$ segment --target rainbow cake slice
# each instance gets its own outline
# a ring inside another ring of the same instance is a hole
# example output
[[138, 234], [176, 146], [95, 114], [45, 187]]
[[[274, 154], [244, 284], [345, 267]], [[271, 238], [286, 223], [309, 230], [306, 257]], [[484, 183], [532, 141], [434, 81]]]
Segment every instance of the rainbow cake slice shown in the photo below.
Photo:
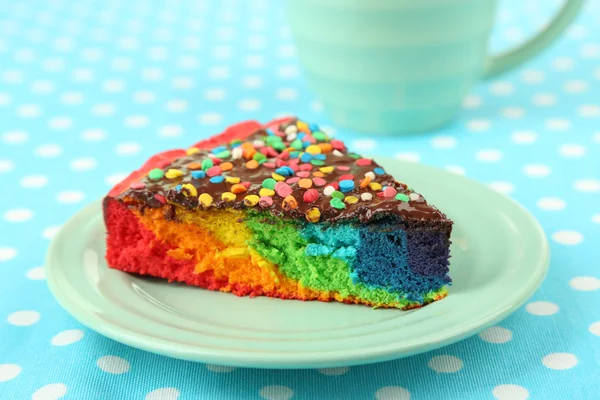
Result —
[[173, 150], [155, 155], [112, 190], [104, 200], [104, 215], [108, 233], [106, 258], [110, 267], [127, 272], [156, 277], [243, 296], [266, 296], [287, 299], [331, 301], [364, 304], [375, 307], [415, 308], [445, 297], [447, 293], [450, 237], [453, 222], [406, 185], [397, 181], [375, 162], [347, 150], [343, 142], [330, 138], [315, 125], [288, 117], [268, 123], [244, 122], [231, 127], [223, 133], [184, 150]]

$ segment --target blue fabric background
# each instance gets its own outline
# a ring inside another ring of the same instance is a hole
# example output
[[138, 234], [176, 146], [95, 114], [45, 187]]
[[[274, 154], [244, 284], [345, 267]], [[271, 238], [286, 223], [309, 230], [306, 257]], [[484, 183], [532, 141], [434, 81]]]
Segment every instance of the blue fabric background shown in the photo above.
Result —
[[[463, 112], [453, 124], [437, 132], [414, 137], [381, 139], [334, 129], [309, 91], [299, 69], [279, 1], [50, 1], [0, 2], [0, 321], [0, 399], [192, 399], [477, 399], [600, 399], [600, 6], [600, 0], [588, 1], [583, 15], [554, 47], [524, 67], [497, 80], [478, 85], [465, 101]], [[159, 150], [188, 145], [239, 120], [254, 118], [264, 121], [281, 114], [294, 114], [326, 126], [356, 150], [426, 163], [467, 175], [518, 200], [538, 217], [552, 244], [552, 263], [548, 277], [533, 299], [515, 314], [483, 334], [434, 352], [382, 364], [328, 370], [276, 371], [227, 368], [179, 361], [131, 349], [82, 327], [57, 305], [46, 287], [42, 265], [49, 240], [65, 220]], [[496, 51], [512, 46], [543, 25], [557, 7], [557, 1], [502, 1], [491, 47]]]

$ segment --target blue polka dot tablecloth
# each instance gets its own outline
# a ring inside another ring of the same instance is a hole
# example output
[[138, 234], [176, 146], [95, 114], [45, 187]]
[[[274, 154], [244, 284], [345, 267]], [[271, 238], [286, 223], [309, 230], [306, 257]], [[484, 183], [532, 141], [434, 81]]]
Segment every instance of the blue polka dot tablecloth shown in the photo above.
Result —
[[[453, 124], [430, 134], [396, 138], [379, 138], [335, 128], [308, 89], [298, 64], [280, 1], [53, 0], [0, 1], [0, 399], [144, 399], [148, 400], [227, 399], [500, 399], [600, 399], [600, 51], [600, 0], [588, 1], [581, 16], [556, 45], [520, 69], [491, 82], [479, 84], [464, 101], [464, 109]], [[357, 150], [432, 165], [469, 176], [519, 201], [539, 219], [551, 242], [552, 260], [547, 279], [531, 300], [506, 320], [465, 341], [436, 351], [396, 361], [347, 368], [279, 371], [225, 367], [180, 361], [136, 350], [108, 339], [80, 325], [55, 303], [46, 285], [43, 264], [50, 238], [71, 215], [100, 196], [153, 153], [165, 149], [185, 146], [218, 132], [232, 122], [252, 118], [264, 121], [283, 114], [295, 114], [324, 126]], [[560, 3], [544, 0], [521, 2], [514, 0], [501, 2], [491, 47], [495, 52], [512, 46], [543, 26]]]

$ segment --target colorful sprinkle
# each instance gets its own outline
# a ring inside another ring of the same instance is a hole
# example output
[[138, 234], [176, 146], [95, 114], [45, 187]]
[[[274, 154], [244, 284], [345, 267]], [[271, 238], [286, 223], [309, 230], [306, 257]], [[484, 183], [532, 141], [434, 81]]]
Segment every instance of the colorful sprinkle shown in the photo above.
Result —
[[318, 145], [321, 149], [322, 153], [327, 154], [327, 153], [331, 153], [333, 151], [333, 147], [328, 143], [319, 143]]
[[198, 153], [200, 150], [197, 148], [193, 147], [186, 149], [186, 154], [188, 155], [192, 155]]
[[309, 179], [303, 178], [305, 179], [299, 179], [298, 182], [298, 186], [304, 189], [308, 189], [312, 187], [313, 183], [313, 181]]
[[332, 154], [337, 157], [342, 157], [343, 155], [343, 153], [338, 150], [333, 150]]
[[217, 157], [220, 159], [226, 159], [230, 157], [231, 156], [231, 152], [229, 150], [225, 150], [216, 154], [216, 158]]
[[278, 182], [275, 186], [275, 190], [276, 192], [279, 196], [284, 198], [290, 195], [293, 191], [293, 189], [287, 183], [283, 182]]
[[385, 170], [382, 168], [378, 167], [373, 170], [373, 172], [377, 175], [381, 175], [385, 174]]
[[206, 171], [207, 176], [212, 177], [216, 176], [221, 174], [221, 167], [217, 165], [212, 167], [207, 170]]
[[237, 147], [233, 149], [232, 148], [231, 155], [233, 160], [237, 160], [242, 158], [243, 153], [243, 149], [241, 147]]
[[259, 202], [259, 196], [255, 195], [246, 195], [243, 201], [245, 203], [243, 204], [249, 207], [253, 207], [257, 205]]
[[315, 139], [319, 141], [323, 141], [327, 139], [327, 137], [323, 132], [319, 131], [313, 131], [313, 133], [312, 134]]
[[375, 176], [374, 172], [370, 171], [364, 174], [365, 177], [369, 177], [372, 180], [374, 180], [376, 176]]
[[284, 181], [285, 179], [285, 177], [276, 173], [272, 173], [271, 175], [274, 180], [278, 182]]
[[337, 190], [332, 186], [328, 186], [323, 190], [323, 194], [326, 196], [330, 196]]
[[365, 188], [370, 184], [372, 180], [369, 176], [364, 176], [366, 177], [362, 179], [359, 185], [360, 188]]
[[415, 201], [419, 200], [421, 197], [421, 195], [417, 193], [413, 193], [415, 192], [411, 193], [410, 194], [409, 196], [410, 200]]
[[345, 209], [346, 207], [346, 206], [342, 200], [338, 198], [332, 198], [330, 202], [330, 206], [337, 209]]
[[246, 190], [247, 190], [245, 186], [240, 184], [234, 184], [230, 189], [232, 193], [237, 194], [246, 192]]
[[153, 168], [155, 169], [150, 170], [148, 174], [148, 178], [151, 180], [156, 180], [160, 179], [164, 177], [164, 172], [163, 170], [158, 168]]
[[223, 151], [227, 150], [227, 147], [222, 145], [216, 147], [211, 150], [211, 153], [216, 154], [217, 154]]
[[213, 200], [212, 196], [206, 193], [204, 193], [199, 196], [199, 201], [201, 205], [205, 208], [209, 207], [213, 202]]
[[168, 179], [175, 179], [184, 175], [183, 172], [177, 169], [170, 169], [165, 173], [165, 177]]
[[225, 192], [221, 194], [221, 199], [226, 202], [230, 202], [236, 200], [236, 198], [237, 198], [235, 194], [231, 192]]
[[320, 187], [326, 185], [327, 181], [322, 178], [318, 177], [316, 177], [312, 179], [312, 180], [315, 186]]
[[159, 194], [155, 194], [154, 197], [154, 198], [162, 204], [166, 204], [167, 200], [166, 200], [165, 196]]
[[355, 196], [346, 196], [344, 200], [346, 203], [350, 204], [354, 204], [358, 202], [360, 200]]
[[220, 163], [220, 167], [222, 171], [228, 171], [233, 169], [233, 164], [229, 162], [225, 162], [221, 164]]
[[288, 135], [293, 133], [297, 133], [298, 131], [298, 127], [292, 124], [290, 125], [288, 125], [284, 130], [285, 134]]
[[342, 199], [344, 198], [344, 194], [342, 192], [335, 190], [337, 191], [335, 191], [331, 193], [331, 197], [335, 198]]
[[309, 153], [304, 153], [300, 156], [300, 160], [305, 163], [306, 163], [310, 162], [313, 158], [313, 156]]
[[369, 183], [369, 188], [374, 191], [378, 191], [382, 189], [382, 185], [376, 182], [373, 182]]
[[317, 166], [321, 166], [325, 164], [325, 162], [321, 160], [316, 159], [312, 159], [311, 162], [311, 164]]
[[264, 208], [272, 206], [273, 202], [273, 200], [271, 197], [265, 196], [266, 197], [261, 197], [259, 201], [259, 205]]
[[285, 182], [291, 185], [292, 184], [297, 182], [301, 179], [298, 177], [294, 177], [287, 179]]
[[370, 193], [366, 192], [361, 194], [361, 200], [364, 201], [371, 201], [373, 199], [373, 195]]
[[225, 180], [226, 182], [232, 184], [237, 184], [239, 183], [241, 179], [238, 177], [233, 177], [229, 176], [225, 178]]
[[270, 169], [276, 168], [276, 163], [270, 162], [266, 162], [261, 165], [267, 168], [272, 168]]
[[389, 198], [396, 196], [397, 192], [398, 191], [394, 188], [390, 186], [388, 186], [383, 190], [384, 196], [384, 197]]
[[297, 173], [296, 171], [296, 176], [300, 177], [301, 178], [306, 178], [310, 176], [310, 172], [308, 171], [298, 171]]
[[346, 193], [352, 191], [355, 187], [354, 181], [350, 180], [341, 180], [339, 183], [340, 191], [344, 193]]
[[313, 169], [312, 165], [308, 164], [303, 164], [299, 166], [299, 169], [303, 171], [311, 171]]
[[206, 171], [207, 170], [212, 167], [213, 167], [214, 163], [213, 163], [212, 159], [204, 159], [202, 162], [202, 169]]
[[187, 184], [183, 184], [181, 188], [181, 192], [187, 197], [196, 197], [199, 195], [195, 186], [189, 183], [185, 183]]
[[187, 163], [186, 168], [189, 170], [198, 170], [202, 168], [201, 164], [200, 164], [196, 162], [192, 162], [188, 164]]
[[206, 173], [204, 171], [200, 170], [196, 171], [192, 171], [191, 174], [191, 175], [193, 179], [202, 179], [206, 177]]
[[285, 176], [293, 176], [294, 174], [294, 172], [290, 167], [286, 166], [282, 166], [284, 167], [277, 168], [275, 172], [280, 175]]
[[319, 171], [326, 174], [332, 173], [334, 171], [334, 167], [330, 166], [326, 166], [328, 167], [323, 167], [319, 168]]
[[[360, 158], [354, 163], [358, 166], [366, 166], [371, 165], [372, 161], [371, 159], [361, 158]], [[350, 156], [351, 156], [351, 154], [347, 154]]]
[[322, 153], [322, 149], [317, 145], [311, 144], [313, 145], [309, 145], [305, 150], [306, 152], [311, 154], [313, 155], [320, 154]]
[[337, 166], [336, 168], [340, 171], [349, 171], [350, 169], [350, 167], [349, 166], [345, 166], [341, 165], [343, 166]]
[[306, 191], [303, 196], [303, 201], [306, 203], [311, 203], [315, 201], [319, 198], [319, 194], [317, 190], [315, 189], [310, 189]]
[[313, 176], [317, 177], [321, 177], [321, 178], [325, 177], [325, 174], [323, 172], [319, 171], [315, 171], [314, 173], [313, 171]]
[[258, 152], [254, 154], [253, 159], [259, 163], [260, 165], [261, 161], [263, 162], [268, 158], [263, 154]]
[[271, 178], [266, 178], [262, 183], [262, 187], [265, 188], [273, 190], [274, 189], [277, 182], [276, 180]]
[[411, 199], [406, 194], [402, 193], [398, 193], [397, 195], [396, 193], [395, 199], [401, 201], [407, 202]]
[[307, 211], [305, 215], [308, 222], [315, 223], [319, 221], [321, 216], [321, 214], [320, 210], [316, 207], [313, 207], [308, 210]]
[[345, 146], [343, 142], [339, 140], [335, 139], [334, 139], [330, 141], [330, 143], [334, 149], [339, 150], [344, 150], [345, 148]]
[[270, 197], [274, 195], [275, 193], [275, 191], [271, 189], [265, 188], [261, 188], [259, 192], [259, 195], [262, 197]]
[[253, 170], [259, 167], [259, 163], [255, 160], [250, 160], [245, 164], [246, 166], [246, 168]]
[[243, 186], [247, 188], [245, 189], [249, 189], [252, 184], [252, 183], [248, 181], [244, 181], [240, 183], [242, 184], [240, 185], [244, 185]]
[[296, 199], [291, 195], [287, 195], [284, 199], [282, 203], [282, 207], [284, 211], [289, 211], [298, 207], [298, 203]]
[[144, 188], [145, 186], [146, 185], [142, 182], [133, 182], [130, 184], [130, 188], [135, 190], [139, 190]]
[[209, 179], [209, 183], [210, 182], [215, 184], [224, 182], [224, 177], [220, 175], [216, 176], [215, 176]]

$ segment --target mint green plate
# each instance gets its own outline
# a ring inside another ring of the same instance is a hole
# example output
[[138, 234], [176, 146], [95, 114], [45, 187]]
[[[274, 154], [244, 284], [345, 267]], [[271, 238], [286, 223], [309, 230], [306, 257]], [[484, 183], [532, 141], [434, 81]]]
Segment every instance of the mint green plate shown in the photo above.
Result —
[[48, 285], [59, 303], [81, 323], [108, 337], [131, 346], [172, 357], [215, 364], [267, 368], [317, 368], [362, 364], [403, 357], [435, 349], [468, 337], [506, 317], [524, 303], [540, 285], [547, 271], [549, 256], [547, 240], [535, 219], [517, 203], [477, 182], [431, 167], [382, 158], [383, 166], [400, 180], [412, 185], [454, 220], [451, 273], [454, 283], [447, 298], [417, 310], [371, 309], [365, 306], [259, 298], [247, 298], [134, 276], [108, 268], [104, 259], [105, 233], [100, 202], [95, 202], [69, 220], [55, 237], [49, 251], [46, 262]]

